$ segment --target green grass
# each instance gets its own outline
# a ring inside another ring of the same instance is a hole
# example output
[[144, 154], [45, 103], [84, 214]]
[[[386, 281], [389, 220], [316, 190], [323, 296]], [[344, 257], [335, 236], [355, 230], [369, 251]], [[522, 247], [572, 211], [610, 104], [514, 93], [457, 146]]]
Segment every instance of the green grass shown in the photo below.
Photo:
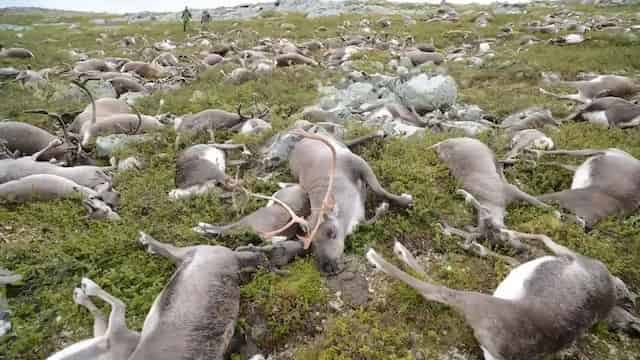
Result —
[[[117, 175], [114, 186], [122, 193], [121, 223], [88, 221], [77, 199], [0, 208], [0, 265], [24, 275], [23, 284], [7, 289], [13, 314], [14, 332], [0, 343], [0, 359], [41, 359], [68, 344], [91, 336], [91, 318], [87, 311], [74, 304], [70, 295], [83, 276], [88, 276], [127, 304], [127, 325], [139, 331], [150, 306], [175, 268], [167, 260], [146, 254], [135, 242], [138, 231], [144, 230], [160, 240], [181, 245], [209, 243], [232, 247], [258, 241], [256, 236], [244, 233], [213, 240], [201, 239], [190, 228], [199, 221], [224, 223], [238, 218], [262, 205], [258, 200], [241, 201], [237, 208], [213, 195], [179, 203], [169, 202], [167, 195], [174, 185], [175, 134], [170, 130], [160, 133], [157, 140], [124, 150], [121, 155], [137, 153], [149, 164], [147, 169]], [[472, 359], [481, 359], [481, 351], [461, 316], [444, 306], [424, 301], [414, 290], [382, 276], [376, 276], [369, 304], [336, 312], [327, 305], [334, 297], [309, 257], [287, 266], [288, 276], [259, 272], [242, 289], [241, 329], [248, 330], [258, 321], [265, 321], [267, 331], [257, 340], [264, 353], [288, 351], [296, 359], [412, 359], [419, 351], [427, 360], [457, 351]], [[418, 41], [432, 41], [440, 50], [494, 35], [499, 28], [513, 22], [516, 33], [493, 47], [497, 57], [476, 68], [457, 63], [445, 66], [458, 82], [461, 101], [478, 105], [499, 118], [532, 105], [549, 107], [559, 117], [570, 112], [566, 103], [539, 94], [541, 72], [556, 72], [569, 80], [581, 72], [608, 72], [633, 75], [639, 70], [638, 40], [624, 34], [592, 33], [590, 41], [578, 46], [560, 47], [542, 43], [518, 52], [519, 24], [544, 17], [552, 8], [532, 8], [527, 15], [498, 15], [486, 29], [474, 29], [471, 14], [464, 14], [458, 23], [422, 22], [406, 27], [400, 17], [390, 16], [392, 27], [382, 30], [401, 40], [410, 35]], [[415, 205], [411, 210], [394, 210], [379, 223], [362, 227], [348, 239], [347, 253], [361, 255], [371, 245], [390, 258], [393, 241], [399, 240], [427, 261], [430, 274], [436, 281], [451, 287], [490, 293], [510, 269], [503, 262], [474, 258], [460, 249], [455, 240], [441, 236], [435, 224], [443, 220], [457, 226], [473, 223], [474, 213], [455, 193], [457, 184], [429, 146], [451, 135], [428, 135], [423, 139], [375, 141], [358, 149], [390, 191], [412, 193]], [[181, 114], [217, 107], [233, 112], [240, 103], [250, 106], [254, 101], [271, 107], [274, 132], [288, 127], [297, 117], [292, 115], [317, 101], [317, 84], [334, 84], [341, 75], [328, 69], [285, 68], [239, 86], [225, 84], [219, 68], [206, 71], [199, 79], [177, 90], [157, 92], [136, 104], [143, 113], [171, 112]], [[44, 68], [73, 63], [66, 49], [137, 59], [144, 46], [141, 41], [133, 49], [122, 49], [117, 42], [126, 35], [143, 36], [151, 43], [169, 38], [178, 43], [186, 39], [179, 24], [144, 23], [109, 27], [92, 26], [83, 14], [52, 15], [42, 12], [27, 15], [0, 11], [0, 23], [24, 24], [62, 22], [78, 22], [80, 29], [68, 31], [66, 26], [40, 26], [24, 32], [22, 40], [13, 32], [0, 32], [0, 44], [25, 47], [35, 52], [37, 58], [25, 61], [0, 59], [0, 66]], [[579, 252], [601, 260], [636, 292], [640, 291], [640, 217], [608, 219], [587, 234], [575, 226], [559, 223], [550, 212], [518, 204], [510, 207], [506, 223], [516, 230], [544, 233]], [[234, 25], [234, 21], [213, 22], [209, 29], [223, 36], [235, 28], [244, 29], [238, 39], [238, 47], [253, 46], [258, 38], [282, 36], [281, 23], [290, 23], [297, 27], [288, 37], [296, 41], [333, 38], [344, 33], [337, 28], [347, 20], [356, 25], [363, 17], [359, 14], [306, 20], [301, 14], [270, 14]], [[66, 78], [52, 76], [50, 85], [36, 92], [10, 82], [0, 84], [0, 119], [11, 118], [54, 129], [53, 124], [45, 117], [23, 114], [24, 109], [43, 108], [59, 112], [84, 108], [86, 101], [68, 102], [55, 99], [55, 89], [70, 86]], [[640, 158], [640, 132], [636, 130], [604, 129], [582, 123], [568, 124], [550, 135], [560, 149], [618, 147]], [[640, 341], [611, 333], [601, 325], [579, 342], [580, 349], [592, 359], [629, 359], [640, 351]], [[568, 188], [572, 174], [551, 167], [522, 164], [509, 169], [506, 175], [528, 192], [539, 194]], [[374, 50], [360, 53], [353, 65], [359, 70], [374, 72], [392, 58], [388, 51]], [[268, 193], [276, 189], [276, 181], [292, 178], [284, 165], [271, 181], [260, 181], [251, 169], [242, 174], [252, 191]], [[600, 14], [630, 18], [640, 10], [639, 6], [606, 8], [578, 7], [584, 18]], [[502, 134], [482, 137], [499, 154], [504, 154], [507, 141]], [[257, 137], [233, 137], [247, 143], [255, 153], [268, 135]], [[193, 55], [204, 49], [196, 47], [179, 51]], [[371, 195], [368, 208], [375, 209], [378, 199]], [[102, 32], [108, 35], [103, 44], [95, 42]], [[350, 133], [362, 134], [364, 129], [354, 126]], [[227, 133], [219, 133], [219, 142], [232, 136]], [[370, 16], [374, 28], [378, 16]], [[460, 13], [479, 7], [464, 7]], [[323, 25], [327, 32], [315, 31]]]

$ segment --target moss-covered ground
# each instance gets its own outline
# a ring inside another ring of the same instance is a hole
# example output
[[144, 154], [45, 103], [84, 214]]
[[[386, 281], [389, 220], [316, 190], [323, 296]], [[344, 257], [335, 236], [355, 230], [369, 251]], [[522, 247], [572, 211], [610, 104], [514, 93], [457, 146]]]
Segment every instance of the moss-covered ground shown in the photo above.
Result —
[[[122, 193], [121, 222], [113, 223], [86, 220], [83, 208], [74, 200], [0, 208], [0, 265], [24, 275], [23, 283], [8, 288], [14, 331], [0, 343], [0, 359], [41, 359], [67, 344], [90, 336], [92, 319], [87, 311], [72, 303], [72, 290], [84, 276], [92, 279], [127, 304], [128, 326], [139, 330], [152, 303], [174, 269], [167, 260], [147, 255], [135, 242], [137, 231], [144, 230], [160, 240], [181, 245], [209, 243], [232, 247], [258, 240], [246, 234], [207, 241], [190, 230], [199, 220], [222, 224], [262, 205], [253, 199], [237, 210], [214, 194], [185, 202], [169, 202], [166, 194], [174, 185], [175, 134], [168, 130], [155, 141], [126, 150], [143, 156], [148, 168], [115, 176], [115, 186]], [[457, 358], [481, 359], [481, 351], [462, 318], [447, 307], [424, 301], [415, 291], [382, 276], [375, 277], [371, 301], [365, 306], [334, 311], [327, 305], [333, 296], [311, 259], [301, 259], [286, 267], [286, 277], [260, 271], [242, 290], [242, 327], [251, 328], [252, 314], [261, 313], [269, 331], [258, 344], [265, 353], [281, 353], [295, 359], [412, 359], [421, 356], [428, 359]], [[499, 118], [532, 105], [546, 106], [562, 117], [569, 112], [568, 104], [538, 94], [541, 72], [556, 72], [568, 80], [583, 72], [635, 75], [640, 68], [640, 41], [637, 34], [594, 32], [589, 41], [575, 46], [559, 47], [544, 42], [517, 53], [519, 24], [541, 18], [555, 9], [548, 7], [537, 7], [522, 15], [497, 15], [486, 29], [474, 29], [472, 19], [473, 8], [461, 8], [462, 18], [458, 23], [421, 22], [406, 27], [400, 17], [391, 17], [392, 26], [383, 30], [401, 39], [411, 34], [417, 41], [432, 41], [441, 49], [486, 37], [494, 37], [499, 28], [512, 22], [517, 33], [494, 46], [495, 58], [476, 68], [454, 63], [445, 67], [458, 81], [462, 101], [478, 105]], [[455, 193], [456, 184], [429, 146], [451, 134], [406, 140], [392, 139], [374, 142], [357, 150], [372, 165], [381, 182], [392, 191], [412, 193], [415, 207], [407, 211], [395, 211], [376, 224], [362, 227], [348, 239], [347, 252], [360, 257], [369, 245], [390, 256], [393, 240], [400, 239], [416, 254], [426, 259], [433, 278], [447, 286], [490, 293], [510, 269], [503, 262], [472, 257], [457, 246], [456, 240], [442, 237], [434, 224], [443, 220], [459, 226], [473, 222], [473, 213]], [[179, 90], [159, 92], [138, 102], [140, 111], [154, 114], [164, 99], [163, 112], [186, 113], [215, 107], [233, 111], [239, 103], [250, 104], [255, 100], [271, 106], [274, 132], [285, 128], [295, 120], [289, 116], [317, 100], [317, 83], [330, 84], [341, 76], [334, 71], [301, 67], [280, 70], [240, 86], [225, 84], [219, 69], [210, 70]], [[66, 50], [74, 48], [94, 53], [102, 49], [107, 56], [128, 56], [117, 43], [123, 36], [144, 36], [150, 43], [169, 38], [178, 43], [186, 39], [179, 24], [153, 23], [106, 26], [91, 26], [85, 14], [0, 12], [0, 23], [29, 25], [62, 22], [79, 24], [78, 30], [68, 30], [68, 25], [43, 25], [24, 32], [21, 40], [11, 31], [0, 32], [0, 44], [25, 47], [35, 52], [35, 59], [24, 61], [0, 59], [0, 66], [43, 68], [72, 62]], [[581, 253], [601, 260], [636, 292], [640, 291], [640, 217], [613, 218], [599, 224], [588, 235], [576, 226], [559, 222], [550, 212], [516, 204], [509, 209], [507, 225], [518, 230], [543, 233]], [[346, 19], [357, 25], [363, 15], [307, 19], [299, 14], [284, 15], [271, 13], [254, 20], [213, 22], [209, 30], [224, 34], [238, 27], [240, 45], [253, 46], [257, 38], [285, 36], [296, 41], [335, 37]], [[24, 109], [45, 108], [56, 112], [84, 108], [85, 102], [59, 102], [53, 95], [55, 86], [65, 86], [67, 80], [52, 76], [50, 87], [34, 92], [11, 82], [0, 83], [0, 117], [25, 121], [54, 130], [46, 118], [23, 114]], [[618, 147], [640, 158], [640, 130], [605, 129], [582, 123], [565, 125], [550, 134], [559, 149]], [[640, 354], [640, 340], [609, 332], [604, 326], [597, 326], [569, 352], [556, 358], [570, 359], [633, 359]], [[509, 169], [507, 176], [533, 195], [568, 188], [572, 174], [556, 168], [523, 164]], [[255, 191], [267, 193], [276, 189], [275, 181], [291, 178], [284, 165], [270, 182], [259, 181], [249, 170], [245, 181]], [[360, 55], [355, 65], [370, 72], [386, 64], [390, 56], [381, 50]], [[640, 6], [578, 9], [588, 17], [596, 14], [638, 17]], [[505, 152], [506, 139], [500, 133], [482, 137], [499, 155]], [[281, 23], [295, 24], [297, 30], [283, 34]], [[243, 138], [256, 150], [263, 138]], [[107, 36], [102, 45], [95, 42], [102, 32]], [[466, 38], [453, 30], [471, 31]], [[199, 52], [197, 47], [180, 52]], [[323, 25], [328, 31], [315, 31]]]

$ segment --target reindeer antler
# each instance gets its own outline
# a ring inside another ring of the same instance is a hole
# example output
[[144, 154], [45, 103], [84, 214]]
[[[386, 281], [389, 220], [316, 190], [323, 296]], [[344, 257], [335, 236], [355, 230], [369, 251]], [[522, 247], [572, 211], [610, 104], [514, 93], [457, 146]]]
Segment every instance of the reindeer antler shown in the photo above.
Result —
[[87, 79], [82, 82], [76, 81], [77, 80], [73, 80], [70, 82], [77, 86], [81, 89], [87, 94], [90, 99], [92, 106], [92, 118], [91, 123], [94, 124], [97, 122], [96, 107], [95, 100], [92, 94], [85, 85], [87, 81], [91, 79]]
[[241, 120], [248, 120], [252, 118], [244, 115], [241, 113], [242, 105], [243, 104], [239, 104], [237, 109], [237, 113], [239, 116]]
[[63, 136], [65, 141], [70, 144], [71, 142], [66, 126], [66, 125], [60, 114], [54, 112], [50, 112], [46, 110], [40, 109], [34, 109], [32, 110], [25, 110], [24, 113], [33, 114], [39, 114], [46, 115], [57, 120], [63, 132]]
[[138, 119], [138, 122], [136, 127], [134, 131], [128, 134], [131, 135], [136, 135], [140, 129], [142, 125], [142, 118], [141, 114], [136, 107], [130, 104], [129, 105], [129, 106], [135, 113]]
[[279, 229], [264, 233], [260, 234], [266, 239], [268, 239], [279, 234], [283, 232], [295, 224], [299, 224], [303, 230], [303, 231], [308, 232], [308, 222], [304, 219], [300, 217], [285, 203], [279, 199], [274, 196], [267, 196], [259, 194], [253, 193], [242, 187], [241, 189], [248, 195], [254, 197], [262, 199], [269, 200], [273, 201], [283, 207], [289, 214], [291, 218], [289, 222]]
[[314, 134], [309, 133], [301, 129], [293, 129], [290, 133], [295, 135], [299, 135], [309, 139], [317, 140], [328, 146], [332, 154], [331, 166], [329, 176], [329, 182], [327, 187], [327, 191], [323, 200], [316, 222], [312, 231], [307, 237], [302, 237], [304, 244], [304, 248], [308, 249], [316, 234], [319, 228], [321, 223], [326, 215], [328, 210], [331, 210], [335, 205], [332, 199], [333, 188], [336, 170], [337, 156], [335, 146], [328, 140], [324, 137]]

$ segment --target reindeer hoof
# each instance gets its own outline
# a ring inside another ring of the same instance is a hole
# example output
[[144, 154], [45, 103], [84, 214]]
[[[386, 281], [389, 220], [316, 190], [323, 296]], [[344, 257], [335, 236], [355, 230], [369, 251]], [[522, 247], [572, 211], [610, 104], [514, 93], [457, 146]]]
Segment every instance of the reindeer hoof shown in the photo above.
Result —
[[101, 289], [96, 283], [91, 280], [87, 278], [83, 278], [81, 281], [81, 288], [84, 293], [88, 296], [97, 296], [98, 293]]
[[366, 257], [370, 264], [374, 266], [376, 269], [381, 270], [382, 270], [382, 268], [377, 259], [379, 256], [374, 249], [370, 248], [366, 253]]
[[84, 292], [82, 288], [75, 288], [73, 294], [73, 299], [76, 304], [81, 305], [82, 305], [87, 302], [88, 298], [87, 294]]
[[405, 201], [405, 206], [409, 208], [413, 207], [413, 198], [411, 194], [404, 193], [400, 195]]
[[140, 232], [140, 237], [138, 238], [138, 242], [142, 245], [149, 254], [155, 254], [151, 246], [151, 242], [152, 238], [147, 234], [143, 232]]
[[457, 191], [456, 189], [456, 194], [463, 196], [465, 198], [465, 202], [468, 203], [472, 202], [473, 198], [473, 196], [465, 190], [463, 189], [458, 189]]
[[446, 226], [440, 223], [436, 223], [436, 227], [438, 227], [441, 233], [446, 236], [452, 236], [451, 232], [448, 230]]

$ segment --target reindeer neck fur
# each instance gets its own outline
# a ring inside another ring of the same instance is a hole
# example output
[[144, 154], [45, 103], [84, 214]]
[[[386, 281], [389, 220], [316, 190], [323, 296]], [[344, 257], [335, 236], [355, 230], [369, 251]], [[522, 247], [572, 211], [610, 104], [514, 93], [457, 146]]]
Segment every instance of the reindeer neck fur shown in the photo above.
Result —
[[233, 334], [239, 310], [240, 291], [238, 274], [240, 265], [234, 252], [227, 248], [216, 246], [198, 246], [191, 249], [191, 253], [185, 257], [167, 285], [156, 299], [145, 321], [138, 346], [129, 359], [133, 360], [144, 359], [171, 359], [192, 358], [221, 359]]

